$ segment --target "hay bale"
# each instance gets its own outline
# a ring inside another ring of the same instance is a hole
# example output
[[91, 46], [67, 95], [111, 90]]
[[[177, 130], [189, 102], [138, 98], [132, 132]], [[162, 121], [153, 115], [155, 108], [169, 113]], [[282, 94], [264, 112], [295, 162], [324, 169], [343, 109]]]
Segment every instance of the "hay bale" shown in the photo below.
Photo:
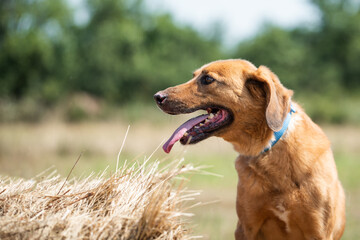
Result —
[[174, 189], [172, 182], [175, 177], [182, 173], [196, 170], [191, 166], [180, 166], [179, 164], [159, 170], [159, 161], [149, 164], [135, 164], [129, 167], [125, 166], [111, 174], [104, 172], [98, 176], [93, 175], [81, 179], [75, 178], [68, 181], [63, 185], [65, 180], [55, 172], [28, 180], [5, 177], [0, 177], [0, 239], [119, 239], [123, 240], [130, 239], [191, 239], [185, 216], [191, 216], [183, 212], [184, 204], [198, 194], [178, 187]]

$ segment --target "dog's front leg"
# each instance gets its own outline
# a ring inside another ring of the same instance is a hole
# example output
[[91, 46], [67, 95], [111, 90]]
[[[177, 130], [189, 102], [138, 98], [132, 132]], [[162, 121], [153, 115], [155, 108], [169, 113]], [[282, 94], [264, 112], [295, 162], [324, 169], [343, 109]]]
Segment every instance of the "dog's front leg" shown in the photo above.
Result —
[[245, 235], [244, 232], [243, 228], [239, 222], [238, 221], [237, 226], [235, 232], [235, 239], [238, 240], [248, 240]]

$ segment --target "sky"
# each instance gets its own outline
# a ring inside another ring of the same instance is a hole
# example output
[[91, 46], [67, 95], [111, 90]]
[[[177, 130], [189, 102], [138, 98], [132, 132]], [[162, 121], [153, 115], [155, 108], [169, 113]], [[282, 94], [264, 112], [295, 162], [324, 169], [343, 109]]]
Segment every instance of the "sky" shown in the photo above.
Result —
[[221, 24], [224, 34], [224, 40], [226, 44], [231, 45], [255, 35], [261, 28], [265, 22], [270, 23], [289, 28], [300, 24], [307, 25], [312, 25], [318, 22], [319, 14], [316, 8], [312, 6], [309, 0], [145, 0], [147, 7], [150, 11], [161, 12], [167, 12], [171, 13], [175, 21], [180, 24], [190, 25], [201, 32], [205, 33], [210, 30], [211, 26], [216, 22]]

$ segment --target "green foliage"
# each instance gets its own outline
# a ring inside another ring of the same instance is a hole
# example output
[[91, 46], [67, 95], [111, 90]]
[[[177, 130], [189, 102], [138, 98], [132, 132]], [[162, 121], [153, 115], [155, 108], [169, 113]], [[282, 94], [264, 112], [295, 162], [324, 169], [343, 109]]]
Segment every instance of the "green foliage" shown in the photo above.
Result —
[[321, 15], [321, 19], [317, 27], [312, 29], [301, 27], [289, 30], [285, 30], [274, 26], [266, 26], [264, 31], [253, 39], [240, 43], [233, 57], [239, 57], [248, 59], [258, 65], [262, 64], [268, 66], [277, 73], [280, 78], [287, 86], [296, 90], [314, 93], [320, 93], [325, 95], [332, 94], [340, 90], [353, 91], [360, 88], [360, 69], [358, 66], [360, 59], [360, 24], [360, 6], [359, 2], [347, 0], [336, 0], [332, 1], [320, 0], [313, 0], [313, 2], [318, 8]]
[[181, 82], [191, 77], [191, 72], [197, 67], [205, 62], [221, 57], [220, 44], [216, 41], [203, 38], [195, 31], [188, 27], [177, 27], [169, 15], [151, 16], [142, 9], [141, 1], [109, 0], [85, 0], [87, 10], [89, 14], [89, 21], [83, 25], [76, 25], [74, 19], [75, 11], [68, 6], [65, 1], [57, 0], [20, 0], [14, 1], [0, 1], [0, 71], [1, 86], [0, 98], [21, 99], [28, 96], [37, 98], [46, 104], [52, 104], [74, 92], [86, 92], [115, 103], [127, 103], [133, 100], [147, 101], [158, 89]]
[[[190, 27], [176, 25], [170, 15], [148, 14], [141, 0], [84, 0], [83, 10], [88, 14], [88, 20], [79, 25], [75, 20], [78, 9], [71, 8], [70, 1], [56, 0], [1, 0], [0, 5], [0, 100], [22, 103], [32, 99], [41, 106], [48, 108], [59, 102], [64, 102], [68, 97], [81, 91], [104, 100], [112, 105], [123, 105], [135, 102], [150, 102], [154, 93], [160, 89], [183, 82], [190, 78], [192, 71], [206, 62], [223, 58], [246, 58], [257, 65], [267, 65], [277, 74], [285, 85], [303, 96], [309, 95], [323, 106], [322, 111], [310, 110], [317, 119], [335, 122], [360, 121], [360, 117], [347, 116], [347, 111], [330, 103], [335, 95], [346, 100], [348, 92], [354, 95], [360, 91], [360, 69], [357, 65], [360, 61], [360, 2], [351, 0], [312, 0], [321, 15], [319, 23], [314, 27], [301, 26], [291, 29], [284, 29], [267, 24], [255, 38], [240, 42], [236, 48], [231, 50], [231, 54], [225, 53], [218, 34], [202, 35]], [[219, 25], [213, 24], [214, 33], [221, 32]]]
[[84, 120], [88, 120], [89, 116], [87, 112], [82, 108], [77, 105], [72, 105], [67, 109], [66, 114], [66, 120], [70, 122], [79, 122]]
[[[60, 0], [42, 1], [44, 0], [19, 0], [15, 1], [9, 0], [5, 0], [0, 2], [0, 78], [1, 82], [0, 97], [9, 97], [17, 99], [21, 99], [28, 96], [45, 97], [43, 101], [55, 101], [59, 97], [64, 85], [63, 83], [65, 75], [72, 70], [69, 66], [68, 60], [74, 53], [69, 50], [71, 41], [68, 41], [66, 36], [68, 29], [69, 19], [71, 12], [64, 2]], [[55, 94], [54, 90], [55, 84], [57, 89]]]

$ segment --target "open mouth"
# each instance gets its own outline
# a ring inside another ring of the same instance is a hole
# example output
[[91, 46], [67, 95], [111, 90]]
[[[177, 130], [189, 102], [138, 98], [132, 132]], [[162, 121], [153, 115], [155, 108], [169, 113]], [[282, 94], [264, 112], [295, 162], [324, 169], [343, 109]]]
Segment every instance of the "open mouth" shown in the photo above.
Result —
[[176, 142], [180, 140], [180, 143], [184, 145], [187, 144], [193, 144], [201, 141], [213, 135], [213, 134], [231, 123], [233, 119], [232, 115], [230, 111], [223, 108], [213, 107], [205, 108], [208, 113], [199, 116], [191, 119], [186, 122], [176, 129], [172, 135], [168, 140], [163, 146], [163, 150], [167, 153], [169, 153]]

